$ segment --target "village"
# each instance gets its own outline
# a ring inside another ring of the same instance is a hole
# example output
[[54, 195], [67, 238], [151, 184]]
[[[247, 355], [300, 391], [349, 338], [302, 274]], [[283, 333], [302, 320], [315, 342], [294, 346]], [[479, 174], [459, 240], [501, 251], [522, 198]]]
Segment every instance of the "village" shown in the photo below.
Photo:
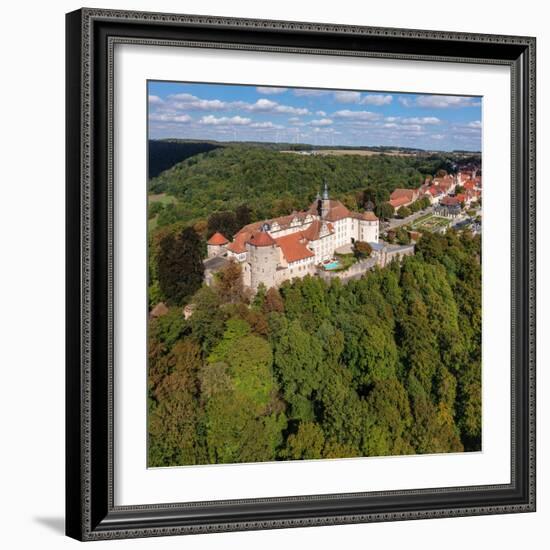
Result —
[[451, 228], [479, 233], [481, 229], [481, 199], [482, 179], [477, 166], [470, 166], [454, 174], [442, 173], [429, 178], [417, 189], [395, 188], [385, 206], [384, 217], [381, 221], [374, 211], [374, 203], [367, 204], [363, 212], [350, 211], [341, 201], [330, 198], [328, 183], [324, 183], [322, 194], [318, 194], [307, 210], [276, 218], [259, 221], [242, 227], [231, 239], [216, 231], [207, 242], [207, 257], [204, 262], [206, 284], [211, 285], [217, 273], [232, 261], [240, 264], [244, 286], [256, 292], [260, 286], [277, 287], [285, 281], [310, 275], [329, 280], [336, 277], [344, 281], [358, 278], [376, 266], [382, 267], [392, 260], [414, 254], [415, 243], [425, 231], [443, 233]]

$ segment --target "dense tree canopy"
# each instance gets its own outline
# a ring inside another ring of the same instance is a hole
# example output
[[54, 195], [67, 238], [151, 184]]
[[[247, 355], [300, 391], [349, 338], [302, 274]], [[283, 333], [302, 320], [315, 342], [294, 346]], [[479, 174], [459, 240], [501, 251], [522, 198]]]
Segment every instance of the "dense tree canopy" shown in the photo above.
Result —
[[174, 305], [180, 305], [202, 285], [204, 269], [202, 259], [202, 247], [199, 237], [193, 228], [187, 227], [177, 234], [169, 233], [160, 240], [160, 247], [157, 258], [158, 266], [158, 282], [161, 290], [168, 302]]
[[284, 284], [278, 289], [261, 288], [253, 299], [234, 288], [232, 268], [211, 287], [201, 288], [188, 300], [194, 304], [193, 315], [185, 321], [180, 308], [172, 307], [167, 315], [149, 321], [149, 462], [151, 466], [432, 453], [480, 450], [481, 442], [481, 238], [449, 231], [445, 236], [425, 233], [418, 242], [416, 254], [343, 285], [337, 278], [329, 284], [312, 276]]
[[[450, 169], [450, 159], [443, 155], [405, 156], [375, 155], [371, 156], [351, 155], [300, 155], [283, 152], [265, 147], [232, 144], [192, 156], [149, 180], [150, 193], [166, 193], [177, 200], [172, 204], [167, 204], [159, 215], [159, 225], [165, 225], [177, 221], [192, 222], [209, 217], [213, 213], [236, 212], [236, 220], [224, 219], [231, 225], [234, 220], [239, 227], [253, 219], [263, 219], [286, 214], [295, 209], [300, 210], [309, 206], [325, 179], [329, 184], [331, 195], [353, 209], [363, 209], [370, 201], [376, 208], [389, 199], [389, 195], [396, 187], [417, 188], [429, 174], [433, 174], [442, 167]], [[222, 228], [209, 226], [209, 233]], [[243, 199], [249, 209], [248, 213], [243, 210]]]

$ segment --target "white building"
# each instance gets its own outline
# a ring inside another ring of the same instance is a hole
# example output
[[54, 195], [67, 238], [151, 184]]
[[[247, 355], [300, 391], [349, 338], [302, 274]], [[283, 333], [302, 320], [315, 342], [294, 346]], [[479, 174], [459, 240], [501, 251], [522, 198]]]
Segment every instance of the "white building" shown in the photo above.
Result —
[[341, 202], [329, 198], [328, 189], [325, 183], [323, 196], [318, 196], [306, 212], [295, 212], [290, 215], [262, 221], [245, 226], [235, 235], [232, 242], [228, 242], [223, 235], [217, 234], [208, 242], [209, 258], [226, 251], [227, 257], [241, 263], [243, 272], [244, 284], [256, 290], [262, 282], [266, 287], [277, 286], [286, 280], [314, 273], [317, 265], [332, 259], [337, 248], [359, 241], [379, 243], [379, 220], [372, 211], [360, 213], [350, 211]]

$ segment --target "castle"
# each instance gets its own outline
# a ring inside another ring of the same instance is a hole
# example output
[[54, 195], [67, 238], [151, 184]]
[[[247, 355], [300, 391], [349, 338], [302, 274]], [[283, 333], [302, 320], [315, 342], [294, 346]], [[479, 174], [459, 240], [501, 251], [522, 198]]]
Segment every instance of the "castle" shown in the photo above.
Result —
[[307, 211], [293, 213], [289, 215], [245, 225], [230, 241], [220, 233], [216, 233], [207, 241], [208, 259], [212, 270], [225, 262], [219, 262], [214, 259], [235, 260], [241, 264], [244, 284], [256, 291], [261, 283], [268, 288], [279, 286], [283, 281], [308, 275], [314, 275], [318, 266], [333, 259], [335, 252], [342, 251], [350, 252], [350, 247], [356, 240], [378, 245], [379, 237], [379, 220], [371, 210], [360, 213], [350, 211], [341, 202], [329, 198], [328, 186], [326, 182], [322, 196], [318, 195]]

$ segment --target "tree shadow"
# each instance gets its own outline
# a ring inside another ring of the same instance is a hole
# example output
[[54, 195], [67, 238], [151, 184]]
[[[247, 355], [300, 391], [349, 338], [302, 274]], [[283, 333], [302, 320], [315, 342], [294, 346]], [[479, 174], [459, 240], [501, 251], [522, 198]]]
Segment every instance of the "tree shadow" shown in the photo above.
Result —
[[62, 517], [35, 517], [34, 520], [35, 522], [40, 524], [59, 534], [64, 535], [65, 533], [65, 519]]

